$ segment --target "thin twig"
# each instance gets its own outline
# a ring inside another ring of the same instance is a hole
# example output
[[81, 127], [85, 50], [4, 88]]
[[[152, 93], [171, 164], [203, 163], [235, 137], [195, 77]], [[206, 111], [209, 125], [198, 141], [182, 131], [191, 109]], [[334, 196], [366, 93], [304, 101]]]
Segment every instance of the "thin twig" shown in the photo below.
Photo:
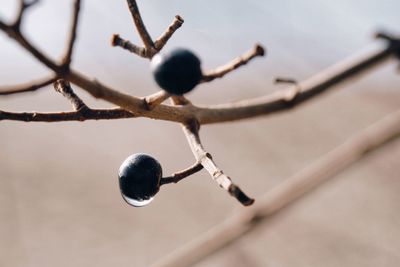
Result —
[[74, 45], [76, 41], [77, 34], [77, 30], [79, 18], [80, 8], [81, 4], [81, 0], [75, 0], [72, 19], [69, 35], [66, 52], [64, 57], [62, 63], [63, 66], [69, 68], [70, 64], [71, 64]]
[[21, 23], [22, 23], [23, 17], [27, 9], [33, 6], [39, 2], [39, 0], [33, 0], [29, 2], [27, 2], [24, 0], [20, 0], [19, 3], [19, 7], [17, 16], [12, 26], [19, 31]]
[[270, 114], [289, 110], [318, 96], [332, 88], [341, 82], [361, 74], [383, 62], [396, 53], [400, 49], [400, 45], [398, 44], [390, 44], [383, 49], [367, 52], [361, 55], [344, 60], [327, 69], [320, 72], [308, 79], [295, 85], [291, 86], [284, 90], [280, 90], [275, 93], [254, 99], [246, 100], [237, 102], [206, 107], [197, 107], [196, 113], [196, 117], [201, 124], [216, 123], [244, 119], [257, 116], [264, 116]]
[[168, 177], [163, 177], [161, 180], [161, 185], [163, 185], [173, 183], [177, 183], [183, 179], [196, 173], [203, 169], [203, 165], [199, 162], [196, 162], [195, 164], [186, 169], [175, 173]]
[[167, 92], [163, 90], [161, 90], [151, 95], [149, 95], [144, 98], [144, 102], [146, 106], [147, 109], [150, 110], [154, 109], [157, 106], [169, 98], [171, 95]]
[[400, 110], [387, 116], [354, 136], [338, 147], [317, 160], [258, 199], [256, 204], [218, 225], [199, 237], [158, 261], [152, 267], [180, 267], [193, 266], [198, 262], [224, 248], [259, 225], [266, 222], [266, 220], [325, 181], [333, 177], [370, 153], [378, 149], [388, 142], [400, 137]]
[[[388, 45], [387, 47], [374, 51], [365, 53], [355, 58], [348, 59], [302, 82], [297, 83], [302, 88], [297, 96], [288, 101], [288, 94], [297, 90], [296, 86], [291, 86], [285, 90], [281, 90], [271, 95], [237, 102], [204, 107], [191, 105], [179, 106], [173, 106], [161, 104], [150, 111], [145, 108], [142, 99], [130, 95], [124, 94], [94, 80], [91, 80], [83, 75], [73, 70], [68, 73], [65, 78], [71, 82], [77, 85], [95, 97], [103, 99], [135, 114], [136, 117], [145, 117], [169, 121], [184, 123], [194, 118], [198, 120], [201, 125], [205, 124], [239, 120], [288, 110], [327, 91], [335, 85], [351, 77], [355, 77], [385, 61], [391, 56], [398, 53], [400, 45]], [[57, 71], [58, 67], [48, 60], [32, 50], [32, 46], [28, 43], [17, 38], [17, 42], [27, 49], [30, 52], [40, 61], [51, 69]], [[0, 22], [0, 29], [7, 31], [8, 27]]]
[[175, 31], [181, 27], [184, 22], [183, 18], [178, 15], [176, 15], [173, 21], [169, 26], [165, 32], [154, 42], [154, 46], [157, 51], [160, 51], [165, 45], [175, 32]]
[[290, 84], [294, 84], [294, 85], [298, 84], [297, 80], [296, 80], [292, 78], [281, 77], [277, 77], [276, 79], [275, 77], [274, 83], [278, 84], [279, 83]]
[[115, 47], [116, 46], [120, 47], [124, 49], [141, 57], [146, 58], [150, 58], [150, 56], [148, 54], [146, 49], [142, 47], [140, 47], [134, 44], [129, 41], [122, 38], [117, 34], [114, 34], [112, 37], [111, 41], [111, 45]]
[[[232, 182], [231, 178], [225, 175], [222, 170], [217, 167], [212, 158], [210, 154], [206, 152], [201, 143], [198, 131], [199, 127], [198, 123], [194, 120], [193, 120], [181, 125], [193, 153], [197, 161], [201, 163], [205, 169], [209, 172], [214, 181], [216, 181], [219, 186], [228, 192], [232, 196], [236, 198], [242, 205], [247, 206], [254, 204], [254, 199], [250, 198], [236, 185]], [[176, 98], [172, 96], [172, 101], [176, 104], [183, 104]]]
[[6, 24], [0, 20], [0, 30], [4, 31], [8, 36], [14, 40], [26, 50], [40, 62], [56, 73], [58, 74], [62, 74], [62, 70], [60, 66], [59, 66], [51, 59], [47, 56], [41, 51], [37, 48], [22, 35], [18, 28]]
[[135, 24], [137, 30], [141, 38], [146, 49], [150, 51], [155, 49], [154, 44], [151, 37], [146, 28], [141, 17], [138, 6], [137, 5], [136, 0], [127, 0], [128, 6]]
[[78, 97], [74, 92], [72, 88], [68, 82], [62, 79], [58, 79], [54, 84], [54, 89], [61, 94], [70, 101], [75, 111], [86, 109], [89, 109], [87, 105], [83, 102], [83, 100]]
[[0, 120], [12, 120], [30, 122], [50, 122], [73, 121], [77, 121], [94, 120], [131, 118], [136, 116], [128, 111], [119, 108], [111, 109], [91, 109], [76, 95], [68, 82], [62, 79], [58, 79], [54, 84], [54, 89], [70, 101], [75, 111], [71, 112], [56, 112], [50, 113], [28, 112], [22, 112], [18, 113], [14, 112], [0, 111]]
[[256, 44], [255, 47], [241, 56], [218, 68], [214, 70], [206, 72], [203, 76], [202, 82], [209, 82], [215, 80], [213, 79], [221, 78], [228, 73], [248, 63], [249, 61], [258, 56], [264, 56], [265, 52], [264, 48], [259, 44]]
[[0, 95], [8, 95], [20, 93], [36, 91], [37, 90], [47, 86], [53, 83], [57, 78], [55, 77], [51, 77], [49, 78], [45, 78], [37, 81], [31, 82], [24, 84], [8, 87], [0, 88]]
[[39, 112], [23, 112], [19, 113], [13, 112], [9, 112], [0, 110], [0, 120], [7, 120], [29, 122], [56, 122], [75, 121], [98, 120], [109, 120], [131, 118], [137, 117], [135, 115], [125, 110], [118, 108], [113, 109], [85, 109], [76, 111], [66, 112], [41, 113]]

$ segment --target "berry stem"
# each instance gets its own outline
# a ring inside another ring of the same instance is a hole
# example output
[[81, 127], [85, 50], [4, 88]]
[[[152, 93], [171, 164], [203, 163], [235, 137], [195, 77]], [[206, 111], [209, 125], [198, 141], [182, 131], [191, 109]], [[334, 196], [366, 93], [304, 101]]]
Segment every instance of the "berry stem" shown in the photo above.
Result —
[[161, 179], [161, 185], [173, 183], [176, 183], [183, 179], [196, 173], [203, 169], [203, 164], [202, 166], [201, 162], [196, 162], [195, 164], [186, 169], [175, 173], [168, 177], [165, 177]]

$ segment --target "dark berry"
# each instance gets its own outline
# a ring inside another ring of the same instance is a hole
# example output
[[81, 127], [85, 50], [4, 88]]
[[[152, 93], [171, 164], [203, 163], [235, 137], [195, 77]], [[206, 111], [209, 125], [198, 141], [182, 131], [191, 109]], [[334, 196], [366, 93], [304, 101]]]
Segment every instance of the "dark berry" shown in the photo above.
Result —
[[177, 95], [181, 95], [190, 91], [199, 83], [202, 78], [201, 63], [198, 57], [190, 51], [186, 49], [179, 48], [165, 54], [157, 54], [152, 58], [151, 65], [154, 77], [158, 85], [163, 89], [169, 93]]
[[159, 191], [162, 174], [162, 170], [161, 166], [157, 160], [146, 154], [138, 153], [130, 156], [121, 164], [119, 171], [119, 184], [121, 192], [125, 200], [130, 204], [134, 206], [144, 206], [150, 202], [155, 194]]

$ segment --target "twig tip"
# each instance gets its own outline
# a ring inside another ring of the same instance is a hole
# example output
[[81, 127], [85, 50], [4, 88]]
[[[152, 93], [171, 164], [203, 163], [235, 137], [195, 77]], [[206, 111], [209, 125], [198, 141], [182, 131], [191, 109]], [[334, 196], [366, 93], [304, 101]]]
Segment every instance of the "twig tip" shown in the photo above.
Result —
[[176, 14], [175, 19], [181, 23], [179, 24], [183, 24], [184, 23], [184, 19], [179, 15], [177, 15]]
[[118, 45], [120, 38], [119, 34], [113, 34], [111, 38], [111, 45], [114, 47]]
[[260, 56], [264, 56], [266, 54], [266, 50], [260, 43], [256, 43], [255, 48], [255, 54]]

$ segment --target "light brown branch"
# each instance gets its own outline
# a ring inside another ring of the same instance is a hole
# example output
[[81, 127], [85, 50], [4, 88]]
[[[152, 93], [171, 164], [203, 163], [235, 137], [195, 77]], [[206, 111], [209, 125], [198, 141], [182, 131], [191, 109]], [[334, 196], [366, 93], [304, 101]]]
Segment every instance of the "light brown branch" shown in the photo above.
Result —
[[206, 72], [203, 76], [202, 82], [209, 82], [215, 80], [213, 79], [221, 78], [228, 73], [248, 63], [249, 61], [258, 56], [264, 56], [265, 52], [264, 48], [259, 44], [256, 44], [254, 48], [241, 56], [222, 66], [214, 70]]
[[74, 92], [72, 88], [68, 82], [62, 79], [58, 79], [54, 84], [54, 89], [61, 94], [70, 101], [75, 111], [86, 109], [89, 109], [87, 105], [83, 102], [83, 100], [78, 97]]
[[26, 50], [39, 61], [47, 67], [52, 70], [56, 73], [59, 74], [63, 74], [63, 69], [59, 66], [51, 59], [42, 52], [28, 41], [21, 33], [18, 27], [12, 26], [6, 24], [0, 20], [0, 30], [1, 30], [7, 34], [10, 38], [14, 40]]
[[[200, 140], [199, 134], [198, 132], [199, 128], [199, 124], [195, 120], [191, 120], [184, 124], [182, 124], [182, 128], [184, 133], [191, 148], [193, 154], [198, 162], [200, 162], [203, 166], [209, 173], [213, 179], [222, 188], [228, 192], [232, 196], [236, 198], [239, 202], [245, 206], [253, 205], [254, 199], [250, 198], [236, 185], [232, 182], [231, 178], [225, 175], [222, 170], [217, 167], [209, 153], [205, 151]], [[176, 104], [183, 104], [176, 98], [172, 96], [172, 101]]]
[[144, 44], [144, 45], [148, 51], [151, 51], [155, 49], [153, 41], [144, 24], [140, 14], [139, 9], [137, 5], [136, 0], [127, 0], [128, 6], [130, 11], [137, 30]]
[[[290, 86], [286, 89], [277, 91], [271, 95], [267, 95], [263, 97], [231, 103], [204, 107], [189, 105], [175, 107], [161, 104], [149, 112], [144, 108], [142, 100], [132, 96], [126, 95], [98, 83], [94, 83], [78, 73], [73, 72], [68, 75], [67, 79], [76, 84], [96, 97], [101, 98], [132, 112], [139, 116], [184, 123], [194, 118], [198, 120], [201, 125], [212, 123], [217, 123], [238, 120], [290, 110], [299, 105], [327, 91], [339, 83], [349, 78], [359, 75], [387, 59], [398, 51], [392, 46], [388, 46], [383, 49], [366, 53], [355, 58], [351, 58], [337, 64], [294, 86]], [[301, 90], [297, 90], [300, 86]]]
[[98, 120], [111, 120], [118, 119], [131, 118], [135, 117], [133, 114], [125, 110], [118, 108], [113, 109], [89, 109], [67, 112], [39, 113], [41, 112], [24, 112], [20, 113], [3, 111], [0, 110], [0, 121], [4, 120], [8, 120], [28, 122], [52, 122], [75, 121]]
[[199, 162], [196, 162], [195, 164], [186, 169], [175, 173], [168, 177], [163, 177], [161, 180], [161, 185], [163, 185], [173, 183], [177, 183], [183, 179], [196, 173], [203, 169], [203, 165]]
[[308, 79], [295, 85], [290, 86], [286, 89], [278, 91], [272, 95], [268, 95], [254, 99], [206, 107], [197, 107], [196, 111], [196, 117], [201, 124], [217, 123], [243, 119], [290, 110], [297, 106], [310, 100], [335, 87], [334, 86], [352, 77], [359, 75], [383, 62], [396, 53], [400, 48], [400, 44], [389, 45], [383, 49], [367, 52], [365, 54], [347, 59], [327, 69], [320, 72]]
[[[131, 112], [136, 116], [184, 123], [195, 118], [201, 125], [205, 124], [239, 120], [289, 110], [298, 105], [305, 102], [326, 91], [333, 86], [351, 77], [358, 75], [367, 70], [377, 65], [390, 57], [399, 53], [400, 45], [399, 39], [392, 38], [387, 47], [373, 52], [369, 52], [354, 59], [346, 60], [316, 75], [305, 81], [300, 83], [296, 86], [292, 86], [285, 90], [259, 98], [214, 106], [202, 107], [191, 105], [179, 106], [159, 105], [150, 111], [143, 104], [143, 100], [140, 98], [121, 93], [96, 81], [92, 81], [75, 71], [71, 70], [67, 73], [61, 68], [31, 45], [21, 34], [14, 29], [0, 21], [0, 29], [4, 31], [8, 34], [40, 61], [48, 67], [71, 82], [77, 85], [91, 94], [95, 97], [100, 98], [119, 106]], [[136, 5], [136, 1], [127, 1], [133, 3]]]
[[171, 25], [167, 29], [155, 42], [153, 48], [141, 47], [136, 45], [132, 43], [128, 40], [122, 38], [117, 34], [112, 35], [111, 44], [113, 46], [118, 46], [141, 57], [150, 59], [159, 51], [160, 51], [172, 36], [175, 31], [180, 28], [184, 21], [181, 17], [177, 15]]
[[0, 120], [10, 120], [30, 122], [49, 122], [72, 121], [98, 120], [109, 119], [113, 119], [130, 118], [135, 117], [134, 114], [120, 108], [110, 109], [91, 109], [76, 95], [68, 82], [62, 79], [58, 79], [54, 84], [54, 89], [70, 101], [75, 111], [73, 112], [56, 112], [50, 113], [28, 112], [24, 112], [18, 113], [14, 112], [0, 111]]
[[77, 34], [77, 30], [79, 18], [80, 8], [81, 4], [81, 0], [75, 0], [73, 12], [71, 25], [68, 39], [66, 52], [64, 57], [62, 63], [63, 66], [69, 68], [70, 64], [71, 64], [74, 45], [76, 41]]
[[224, 248], [262, 223], [279, 211], [327, 180], [333, 177], [370, 153], [378, 149], [388, 142], [400, 137], [400, 110], [387, 116], [356, 135], [338, 147], [317, 160], [261, 197], [255, 205], [228, 219], [224, 222], [218, 225], [196, 239], [170, 254], [153, 265], [153, 267], [181, 267], [192, 266], [203, 259]]
[[49, 78], [45, 78], [37, 81], [31, 82], [24, 84], [8, 87], [6, 87], [0, 88], [0, 95], [8, 95], [20, 93], [36, 91], [37, 90], [47, 86], [53, 83], [57, 78], [55, 77], [51, 77]]
[[183, 18], [178, 15], [176, 15], [173, 21], [169, 26], [165, 32], [155, 41], [154, 46], [157, 51], [160, 51], [165, 45], [175, 32], [175, 31], [181, 27], [184, 22]]
[[144, 102], [148, 110], [151, 110], [155, 108], [155, 107], [163, 102], [168, 99], [171, 95], [167, 92], [163, 90], [158, 91], [158, 92], [151, 95], [149, 95], [144, 98]]
[[117, 34], [112, 35], [111, 44], [113, 47], [118, 46], [124, 49], [141, 57], [146, 58], [150, 58], [150, 56], [148, 54], [146, 49], [142, 47], [140, 47], [134, 44], [129, 41], [122, 38]]
[[[307, 101], [327, 91], [335, 85], [347, 79], [361, 74], [367, 70], [378, 65], [399, 51], [399, 45], [390, 45], [382, 49], [376, 51], [368, 52], [355, 58], [348, 59], [302, 82], [298, 82], [298, 86], [302, 89], [298, 92], [297, 86], [290, 86], [285, 90], [281, 90], [273, 94], [258, 98], [220, 105], [208, 106], [201, 107], [192, 105], [178, 106], [173, 106], [161, 104], [156, 107], [151, 111], [147, 110], [141, 98], [136, 97], [119, 92], [96, 81], [91, 80], [76, 71], [72, 70], [66, 75], [66, 79], [82, 88], [95, 97], [103, 99], [133, 113], [138, 117], [145, 117], [162, 120], [184, 123], [194, 118], [198, 120], [201, 125], [205, 124], [239, 120], [264, 115], [272, 114], [278, 112], [287, 111], [298, 105]], [[57, 66], [53, 66], [45, 60], [50, 69], [57, 70]], [[42, 62], [42, 57], [37, 55], [37, 52], [32, 54]], [[26, 43], [19, 42], [24, 48]], [[0, 23], [0, 28], [3, 29], [1, 22]]]

